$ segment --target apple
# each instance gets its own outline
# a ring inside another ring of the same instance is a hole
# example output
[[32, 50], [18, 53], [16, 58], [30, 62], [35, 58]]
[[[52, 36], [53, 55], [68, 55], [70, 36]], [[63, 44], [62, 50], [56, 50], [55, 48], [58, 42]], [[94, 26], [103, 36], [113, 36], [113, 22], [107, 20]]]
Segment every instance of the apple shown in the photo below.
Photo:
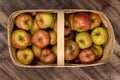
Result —
[[15, 22], [16, 26], [20, 29], [26, 30], [30, 30], [30, 28], [31, 28], [33, 24], [33, 20], [31, 15], [27, 13], [23, 13], [19, 15], [18, 15], [15, 20]]
[[65, 60], [71, 61], [75, 59], [79, 54], [80, 49], [79, 48], [78, 44], [74, 41], [70, 40], [65, 40], [65, 50], [64, 54], [65, 56]]
[[53, 45], [55, 46], [52, 46], [52, 50], [55, 54], [57, 57], [57, 45]]
[[16, 55], [19, 62], [23, 64], [29, 64], [33, 61], [34, 57], [34, 55], [31, 49], [27, 48], [26, 49], [22, 49], [17, 51], [17, 55]]
[[95, 55], [93, 51], [90, 49], [85, 49], [81, 51], [79, 55], [79, 56], [81, 63], [86, 64], [93, 63], [95, 59]]
[[90, 13], [90, 17], [92, 21], [90, 29], [93, 29], [100, 26], [102, 21], [99, 15], [95, 13]]
[[92, 43], [92, 39], [89, 33], [87, 32], [80, 32], [82, 33], [77, 33], [76, 36], [76, 41], [80, 48], [81, 49], [85, 49], [91, 47]]
[[65, 20], [65, 24], [64, 29], [65, 27], [64, 34], [65, 36], [69, 35], [71, 32], [70, 24], [69, 24], [68, 20]]
[[75, 14], [73, 13], [68, 16], [68, 20], [70, 24], [71, 30], [74, 30], [73, 21]]
[[49, 31], [50, 39], [50, 45], [53, 45], [57, 44], [57, 36], [56, 32], [55, 32], [52, 30]]
[[26, 48], [29, 44], [30, 46], [31, 38], [30, 36], [29, 33], [25, 32], [24, 30], [18, 30], [20, 29], [13, 31], [12, 33], [11, 40], [12, 44], [15, 48], [22, 49]]
[[74, 32], [71, 32], [69, 35], [65, 36], [65, 40], [74, 40], [75, 38], [75, 36]]
[[38, 47], [37, 47], [34, 45], [32, 45], [32, 49], [35, 56], [37, 60], [38, 58], [39, 60], [40, 55], [42, 51], [42, 49]]
[[53, 31], [54, 30], [57, 34], [57, 20], [54, 25]]
[[91, 48], [95, 55], [95, 60], [97, 60], [101, 58], [103, 54], [103, 48], [99, 45], [94, 45], [96, 44], [92, 45], [92, 47]]
[[56, 56], [52, 50], [47, 48], [44, 48], [42, 51], [41, 55], [40, 53], [40, 59], [41, 63], [46, 64], [51, 64], [55, 62], [56, 60]]
[[91, 25], [91, 21], [90, 16], [86, 13], [77, 13], [74, 17], [73, 22], [73, 26], [75, 30], [76, 31], [80, 32], [89, 30]]
[[91, 32], [91, 36], [94, 44], [101, 45], [105, 43], [106, 43], [106, 42], [108, 38], [108, 34], [106, 28], [102, 27], [98, 27], [92, 30], [94, 31]]
[[36, 23], [36, 20], [35, 22], [34, 20], [33, 25], [30, 30], [31, 34], [33, 35], [36, 31], [40, 29]]
[[53, 21], [51, 25], [49, 25], [51, 26], [49, 27], [53, 29], [54, 25], [57, 20], [57, 14], [55, 12], [53, 15]]
[[51, 13], [39, 12], [38, 14], [37, 12], [35, 19], [37, 24], [40, 29], [45, 29], [49, 27], [50, 27], [53, 22], [53, 15]]
[[39, 31], [36, 31], [34, 35], [32, 37], [32, 43], [36, 46], [40, 48], [43, 48], [49, 45], [50, 41], [50, 36], [46, 31], [42, 30], [37, 30]]
[[79, 57], [78, 57], [74, 59], [73, 62], [73, 63], [77, 64], [81, 63]]

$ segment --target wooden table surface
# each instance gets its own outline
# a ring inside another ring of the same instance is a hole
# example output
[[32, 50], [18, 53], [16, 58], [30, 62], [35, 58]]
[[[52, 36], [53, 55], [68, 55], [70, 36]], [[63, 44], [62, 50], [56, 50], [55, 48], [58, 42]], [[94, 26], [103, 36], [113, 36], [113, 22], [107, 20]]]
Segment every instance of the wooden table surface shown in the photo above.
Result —
[[[120, 80], [120, 38], [120, 0], [30, 0], [0, 0], [0, 80]], [[114, 53], [109, 63], [103, 65], [91, 67], [79, 68], [47, 68], [33, 69], [29, 69], [18, 67], [15, 65], [13, 63], [9, 55], [7, 39], [7, 21], [10, 14], [15, 11], [19, 10], [23, 10], [25, 9], [84, 9], [97, 10], [102, 12], [106, 14], [110, 21], [113, 27], [115, 33], [115, 37], [116, 37]]]

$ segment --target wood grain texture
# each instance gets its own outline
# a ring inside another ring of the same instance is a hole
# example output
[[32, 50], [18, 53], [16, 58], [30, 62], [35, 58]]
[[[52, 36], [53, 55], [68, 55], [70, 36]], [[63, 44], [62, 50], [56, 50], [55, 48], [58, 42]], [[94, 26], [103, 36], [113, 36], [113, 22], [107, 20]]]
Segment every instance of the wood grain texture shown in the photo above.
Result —
[[[30, 0], [0, 0], [0, 80], [120, 80], [120, 23], [119, 25], [120, 19], [120, 0]], [[49, 68], [35, 69], [31, 69], [21, 68], [14, 65], [10, 58], [8, 49], [7, 38], [7, 21], [10, 14], [15, 11], [19, 10], [23, 10], [26, 9], [88, 9], [101, 11], [106, 14], [106, 15], [109, 19], [110, 20], [114, 30], [116, 39], [115, 46], [115, 48], [113, 56], [109, 63], [103, 65], [91, 67], [79, 68]]]

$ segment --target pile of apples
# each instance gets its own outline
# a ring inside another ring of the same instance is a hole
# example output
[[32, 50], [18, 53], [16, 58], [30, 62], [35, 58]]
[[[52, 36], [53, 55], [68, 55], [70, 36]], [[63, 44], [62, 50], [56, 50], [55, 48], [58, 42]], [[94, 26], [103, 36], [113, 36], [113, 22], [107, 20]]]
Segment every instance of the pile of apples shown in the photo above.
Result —
[[11, 41], [14, 48], [16, 48], [16, 56], [19, 62], [23, 64], [31, 64], [35, 62], [36, 61], [40, 62], [44, 64], [51, 64], [56, 62], [57, 42], [57, 33], [56, 29], [57, 23], [57, 15], [58, 14], [54, 13], [39, 12], [34, 15], [30, 13], [23, 13], [17, 16], [14, 22], [16, 22], [15, 23], [11, 36]]
[[71, 13], [65, 14], [65, 21], [64, 26], [65, 30], [64, 34], [65, 38], [65, 53], [64, 51], [65, 58], [65, 62], [68, 63], [87, 64], [94, 63], [96, 61], [100, 60], [103, 55], [104, 47], [104, 46], [108, 39], [108, 34], [107, 30], [103, 24], [101, 18], [98, 14], [90, 12], [80, 12], [78, 13]]
[[[14, 22], [14, 27], [11, 36], [11, 41], [13, 46], [16, 50], [16, 56], [19, 62], [26, 65], [29, 64], [31, 64], [37, 61], [43, 64], [52, 64], [58, 62], [56, 61], [57, 59], [57, 15], [56, 13], [38, 12], [34, 15], [30, 13], [23, 13], [17, 16]], [[81, 12], [77, 13], [66, 13], [65, 15], [64, 26], [64, 35], [65, 39], [64, 50], [64, 59], [66, 63], [88, 64], [93, 63], [96, 61], [100, 60], [103, 55], [104, 47], [107, 41], [109, 36], [108, 35], [107, 29], [104, 26], [102, 22], [101, 18], [98, 14], [90, 12]]]

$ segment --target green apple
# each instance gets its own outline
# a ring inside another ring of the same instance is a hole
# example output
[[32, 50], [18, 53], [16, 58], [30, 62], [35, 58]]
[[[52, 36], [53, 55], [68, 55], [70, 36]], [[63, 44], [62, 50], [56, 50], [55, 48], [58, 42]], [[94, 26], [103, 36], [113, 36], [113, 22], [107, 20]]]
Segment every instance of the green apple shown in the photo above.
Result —
[[92, 40], [90, 34], [87, 32], [80, 32], [82, 33], [78, 33], [76, 36], [76, 41], [80, 48], [81, 49], [85, 49], [91, 47], [92, 43]]
[[16, 48], [20, 49], [24, 49], [28, 46], [29, 46], [31, 42], [31, 38], [29, 34], [30, 33], [25, 32], [27, 31], [22, 30], [18, 30], [20, 29], [13, 31], [12, 34], [11, 39], [12, 45]]
[[103, 54], [103, 48], [99, 45], [94, 45], [96, 44], [92, 45], [92, 48], [91, 48], [93, 51], [95, 55], [95, 59], [97, 60], [101, 58]]
[[54, 25], [57, 20], [57, 14], [55, 12], [53, 15], [53, 21], [51, 25], [49, 25], [51, 26], [49, 27], [53, 29]]
[[92, 30], [94, 31], [91, 32], [91, 36], [94, 44], [101, 45], [105, 43], [106, 43], [106, 42], [108, 38], [108, 33], [106, 29], [107, 28], [102, 27], [98, 27]]
[[32, 45], [32, 49], [34, 54], [37, 60], [38, 59], [39, 59], [42, 49], [34, 45]]
[[40, 29], [36, 23], [36, 21], [34, 21], [33, 25], [30, 30], [31, 34], [33, 34], [38, 30]]
[[53, 45], [55, 46], [52, 46], [52, 50], [55, 54], [57, 57], [57, 45]]
[[37, 24], [39, 28], [44, 29], [48, 28], [49, 27], [50, 27], [53, 22], [53, 15], [51, 13], [43, 12], [39, 12], [38, 14], [37, 12], [35, 19]]
[[50, 45], [54, 45], [57, 44], [57, 33], [52, 30], [49, 31], [50, 39]]
[[31, 28], [33, 24], [33, 20], [31, 15], [27, 13], [21, 13], [23, 14], [18, 15], [15, 20], [15, 23], [18, 28], [25, 30], [30, 30], [30, 28]]
[[34, 57], [34, 55], [31, 49], [27, 48], [26, 49], [18, 50], [17, 53], [17, 58], [20, 63], [25, 64], [29, 64], [33, 61]]

